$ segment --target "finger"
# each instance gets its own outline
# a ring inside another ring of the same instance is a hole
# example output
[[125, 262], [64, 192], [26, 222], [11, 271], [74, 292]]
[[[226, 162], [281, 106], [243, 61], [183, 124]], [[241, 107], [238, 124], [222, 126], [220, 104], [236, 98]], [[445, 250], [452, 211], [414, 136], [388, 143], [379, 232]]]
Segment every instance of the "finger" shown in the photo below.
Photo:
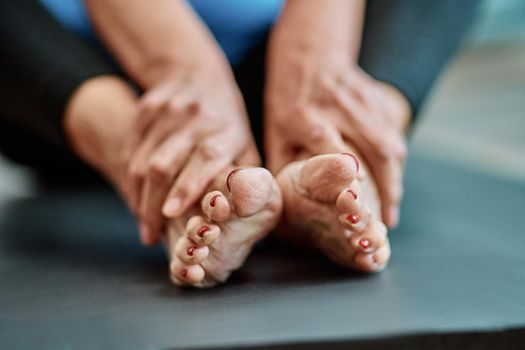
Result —
[[252, 166], [261, 166], [261, 158], [258, 151], [254, 141], [250, 139], [247, 146], [243, 152], [235, 159], [234, 163], [235, 165]]
[[332, 123], [327, 122], [327, 118], [311, 108], [301, 106], [297, 108], [297, 115], [292, 115], [287, 126], [280, 126], [288, 131], [291, 141], [303, 147], [314, 155], [319, 154], [344, 152], [347, 148], [340, 133]]
[[138, 106], [139, 118], [135, 126], [135, 132], [139, 137], [144, 134], [149, 126], [161, 110], [166, 108], [166, 107], [172, 100], [172, 98], [176, 96], [177, 89], [175, 84], [171, 83], [166, 83], [152, 89], [144, 94], [144, 95], [140, 100]]
[[142, 118], [139, 119], [136, 126], [136, 132], [139, 136], [144, 135], [154, 122], [159, 115], [170, 116], [174, 118], [178, 118], [194, 116], [198, 114], [201, 108], [201, 107], [196, 94], [190, 88], [177, 93], [173, 92], [159, 97], [159, 99], [165, 99], [159, 102], [159, 107], [151, 109], [151, 113], [146, 109]]
[[398, 225], [399, 219], [399, 208], [403, 193], [402, 174], [403, 176], [403, 163], [398, 159], [394, 158], [390, 158], [385, 161], [378, 162], [371, 166], [372, 175], [376, 178], [376, 182], [381, 200], [382, 217], [384, 222], [387, 226], [392, 228]]
[[345, 137], [354, 142], [361, 152], [371, 149], [382, 158], [391, 156], [404, 159], [406, 152], [406, 148], [404, 135], [396, 131], [390, 124], [386, 124], [382, 122], [383, 118], [374, 117], [374, 111], [369, 110], [358, 101], [350, 95], [335, 89], [333, 92], [334, 101], [339, 105], [341, 111], [347, 118], [336, 118], [335, 122]]
[[132, 207], [137, 212], [140, 201], [141, 190], [143, 185], [144, 178], [147, 172], [149, 162], [155, 149], [170, 135], [175, 133], [180, 129], [186, 129], [191, 130], [191, 121], [188, 121], [185, 126], [181, 121], [174, 118], [167, 117], [158, 120], [146, 135], [132, 157], [127, 168], [129, 187], [129, 199]]
[[369, 165], [376, 182], [382, 202], [382, 216], [387, 226], [392, 227], [397, 226], [399, 219], [399, 204], [401, 200], [403, 190], [402, 185], [402, 173], [404, 159], [406, 155], [406, 147], [403, 135], [397, 132], [389, 125], [382, 125], [378, 119], [370, 117], [373, 112], [368, 111], [357, 101], [347, 94], [343, 94], [339, 91], [333, 91], [333, 97], [347, 117], [345, 121], [341, 121], [339, 126], [345, 136], [352, 141], [361, 152]]
[[147, 227], [149, 234], [146, 244], [155, 244], [159, 242], [161, 230], [165, 219], [162, 214], [161, 210], [164, 202], [176, 176], [186, 161], [194, 145], [194, 140], [187, 133], [181, 132], [171, 136], [156, 150], [152, 156], [144, 182], [140, 198], [139, 215], [141, 219]]
[[173, 85], [165, 84], [149, 93], [141, 100], [134, 127], [130, 135], [124, 145], [121, 155], [124, 164], [127, 164], [137, 150], [143, 139], [157, 119], [161, 117], [168, 118], [173, 118], [181, 123], [187, 118], [180, 118], [184, 115], [189, 116], [195, 115], [198, 111], [199, 107], [194, 95], [190, 92], [185, 91], [177, 95], [173, 95], [177, 89]]
[[146, 93], [139, 101], [135, 124], [123, 147], [121, 157], [127, 162], [135, 152], [147, 129], [155, 118], [160, 112], [173, 94], [175, 90], [173, 85], [168, 84], [164, 84]]
[[177, 179], [166, 200], [162, 208], [163, 214], [169, 217], [176, 217], [186, 211], [189, 206], [193, 205], [202, 194], [208, 185], [218, 174], [222, 170], [231, 163], [236, 153], [238, 153], [236, 141], [228, 134], [221, 134], [217, 136], [208, 138], [199, 144], [189, 158], [187, 163]]
[[276, 127], [272, 126], [266, 129], [264, 144], [266, 155], [268, 169], [275, 175], [285, 166], [295, 160], [296, 153], [289, 141], [279, 134]]

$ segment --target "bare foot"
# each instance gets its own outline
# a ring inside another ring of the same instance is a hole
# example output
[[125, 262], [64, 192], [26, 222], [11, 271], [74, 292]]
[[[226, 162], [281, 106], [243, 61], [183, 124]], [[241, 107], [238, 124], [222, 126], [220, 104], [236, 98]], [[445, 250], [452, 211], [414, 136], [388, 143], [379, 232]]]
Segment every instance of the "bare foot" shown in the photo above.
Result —
[[201, 209], [194, 208], [183, 218], [172, 220], [169, 225], [166, 236], [166, 246], [170, 259], [171, 280], [176, 284], [198, 287], [209, 287], [226, 280], [232, 272], [241, 266], [257, 241], [266, 236], [276, 225], [280, 217], [282, 206], [281, 191], [270, 172], [263, 168], [245, 168], [225, 172], [216, 179], [212, 187], [214, 190], [206, 194], [202, 200]]
[[279, 234], [289, 240], [306, 242], [318, 248], [334, 261], [342, 266], [368, 272], [381, 270], [387, 265], [390, 255], [390, 248], [385, 225], [381, 221], [380, 204], [375, 185], [362, 165], [360, 166], [355, 155], [349, 153], [320, 155], [306, 160], [293, 162], [281, 170], [276, 178], [283, 192], [283, 218], [292, 226]]

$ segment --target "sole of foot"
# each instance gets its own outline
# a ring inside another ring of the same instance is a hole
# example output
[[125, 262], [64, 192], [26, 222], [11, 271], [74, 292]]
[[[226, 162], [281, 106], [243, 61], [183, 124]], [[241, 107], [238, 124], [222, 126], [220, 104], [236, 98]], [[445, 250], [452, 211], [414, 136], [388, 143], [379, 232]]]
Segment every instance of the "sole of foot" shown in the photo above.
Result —
[[229, 276], [243, 264], [256, 242], [265, 237], [276, 225], [280, 218], [282, 207], [282, 198], [280, 189], [276, 181], [269, 171], [263, 168], [237, 168], [223, 173], [214, 181], [209, 192], [203, 197], [200, 208], [193, 208], [184, 218], [172, 219], [167, 228], [165, 244], [170, 260], [170, 275], [173, 283], [180, 286], [209, 287], [226, 281]]
[[386, 227], [381, 220], [380, 204], [375, 185], [364, 166], [360, 165], [356, 156], [350, 153], [321, 155], [289, 164], [278, 173], [277, 180], [283, 193], [283, 217], [287, 223], [286, 228], [278, 233], [282, 238], [292, 241], [304, 243], [319, 249], [331, 259], [341, 266], [365, 272], [375, 272], [385, 269], [390, 257], [390, 249]]

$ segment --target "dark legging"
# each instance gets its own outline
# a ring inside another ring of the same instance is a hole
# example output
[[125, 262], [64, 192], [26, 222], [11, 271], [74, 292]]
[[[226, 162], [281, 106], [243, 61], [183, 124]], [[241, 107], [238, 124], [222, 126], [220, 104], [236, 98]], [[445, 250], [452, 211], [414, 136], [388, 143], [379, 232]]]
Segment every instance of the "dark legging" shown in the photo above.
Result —
[[[70, 153], [62, 131], [62, 116], [68, 101], [73, 92], [83, 81], [96, 76], [107, 74], [120, 74], [104, 54], [97, 48], [64, 29], [34, 0], [2, 0], [0, 4], [0, 53], [2, 61], [0, 68], [0, 150], [9, 157], [43, 171], [57, 169], [63, 174], [69, 170], [80, 169], [80, 163]], [[461, 38], [474, 16], [477, 0], [393, 0], [389, 1], [372, 0], [367, 2], [365, 23], [359, 63], [368, 74], [395, 87], [405, 95], [415, 117], [424, 99], [441, 69], [457, 48]], [[265, 46], [264, 42], [249, 53], [247, 57], [234, 69], [237, 80], [245, 98], [256, 140], [261, 146]]]

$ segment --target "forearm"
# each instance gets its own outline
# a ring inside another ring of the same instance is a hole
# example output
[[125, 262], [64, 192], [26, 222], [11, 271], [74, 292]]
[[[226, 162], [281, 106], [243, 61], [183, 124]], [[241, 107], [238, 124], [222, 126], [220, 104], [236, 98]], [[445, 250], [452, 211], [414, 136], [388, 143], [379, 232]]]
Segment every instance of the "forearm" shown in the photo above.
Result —
[[338, 57], [355, 61], [358, 57], [364, 14], [364, 0], [332, 0], [328, 1], [318, 0], [288, 0], [284, 8], [282, 14], [272, 34], [271, 46], [280, 46], [288, 51], [295, 51], [313, 53], [320, 55]]
[[95, 26], [100, 35], [128, 74], [144, 88], [150, 87], [157, 82], [165, 78], [167, 74], [175, 74], [179, 71], [186, 71], [195, 67], [215, 70], [222, 74], [227, 66], [227, 62], [220, 49], [207, 29], [184, 1], [160, 0], [145, 1], [141, 0], [85, 0]]

